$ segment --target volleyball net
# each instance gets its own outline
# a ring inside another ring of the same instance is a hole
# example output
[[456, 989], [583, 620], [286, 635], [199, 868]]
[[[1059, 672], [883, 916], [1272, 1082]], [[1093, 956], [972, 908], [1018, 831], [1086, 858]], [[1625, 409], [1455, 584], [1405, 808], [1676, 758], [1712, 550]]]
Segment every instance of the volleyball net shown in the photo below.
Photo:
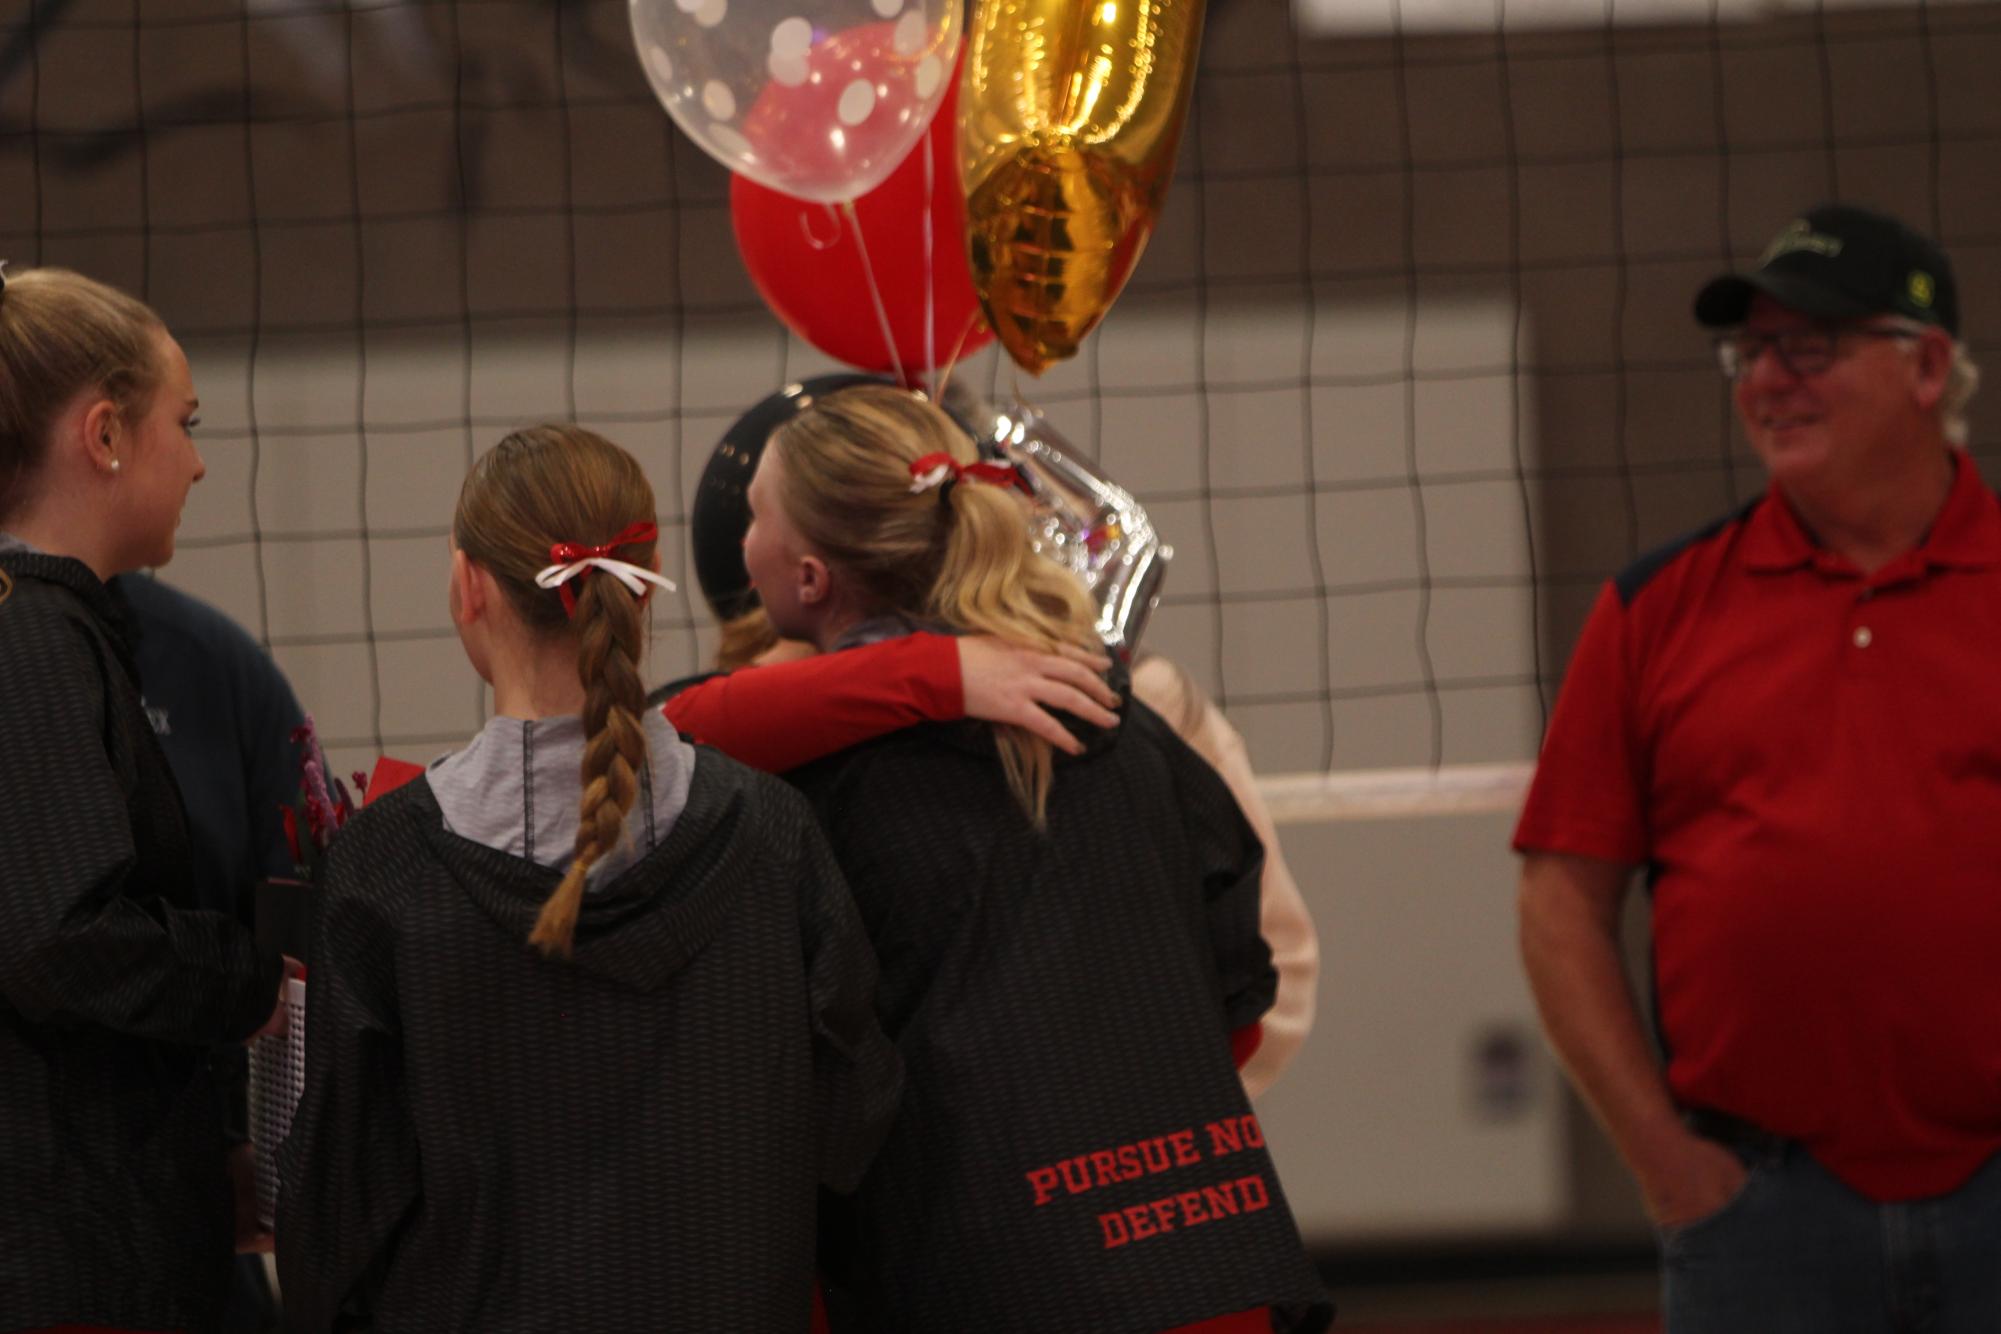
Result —
[[[994, 399], [1029, 401], [1143, 503], [1176, 554], [1145, 646], [1179, 660], [1228, 712], [1287, 814], [1498, 799], [1532, 755], [1578, 624], [1602, 580], [1641, 552], [1722, 512], [1762, 486], [1688, 304], [1703, 278], [1752, 257], [1800, 207], [1832, 196], [1886, 208], [1939, 235], [1958, 265], [1975, 356], [1989, 336], [2001, 239], [2001, 106], [1983, 90], [2001, 46], [2001, 20], [1990, 5], [1668, 10], [1570, 3], [1557, 13], [1503, 0], [1442, 21], [1436, 0], [1321, 7], [1303, 23], [1279, 0], [1212, 0], [1193, 108], [1163, 218], [1131, 285], [1079, 356], [1030, 381], [986, 350], [955, 370]], [[656, 486], [667, 570], [682, 590], [652, 604], [655, 681], [706, 667], [715, 638], [684, 549], [692, 484], [726, 425], [777, 386], [833, 367], [777, 325], [750, 288], [733, 250], [726, 174], [672, 130], [634, 60], [622, 0], [15, 0], [0, 24], [0, 257], [77, 268], [146, 296], [184, 340], [196, 372], [209, 477], [193, 494], [170, 579], [224, 608], [270, 644], [345, 772], [384, 751], [418, 759], [468, 737], [488, 705], [461, 657], [445, 607], [446, 529], [465, 466], [512, 426], [575, 419], [631, 448]], [[1975, 404], [1975, 455], [1995, 452]]]

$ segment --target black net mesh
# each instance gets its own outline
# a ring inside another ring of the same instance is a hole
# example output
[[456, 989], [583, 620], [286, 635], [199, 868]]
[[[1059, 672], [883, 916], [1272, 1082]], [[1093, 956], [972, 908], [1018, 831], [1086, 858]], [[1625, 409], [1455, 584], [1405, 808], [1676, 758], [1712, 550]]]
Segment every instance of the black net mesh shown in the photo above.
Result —
[[[1886, 208], [1939, 235], [1957, 262], [1975, 356], [1988, 338], [2001, 230], [2001, 105], [1985, 91], [2001, 28], [1988, 5], [1800, 12], [1761, 22], [1513, 29], [1524, 7], [1496, 5], [1483, 32], [1302, 38], [1277, 0], [1215, 0], [1179, 171], [1150, 250], [1112, 316], [1076, 359], [1031, 382], [984, 352], [957, 370], [998, 397], [1025, 396], [1142, 499], [1177, 551], [1149, 644], [1178, 658], [1225, 704], [1266, 772], [1528, 759], [1573, 637], [1598, 582], [1638, 553], [1719, 513], [1761, 486], [1688, 308], [1702, 278], [1751, 256], [1802, 205], [1833, 196]], [[689, 488], [724, 425], [776, 385], [829, 367], [765, 313], [732, 253], [726, 175], [674, 131], [635, 66], [621, 0], [14, 0], [0, 27], [0, 256], [79, 268], [150, 299], [188, 346], [204, 405], [207, 478], [192, 499], [171, 579], [219, 604], [269, 641], [345, 768], [384, 750], [416, 759], [468, 735], [486, 707], [457, 649], [443, 600], [447, 522], [465, 464], [512, 425], [575, 418], [631, 447], [655, 480], [669, 574], [681, 577]], [[714, 639], [698, 593], [655, 602], [655, 678], [704, 666]]]

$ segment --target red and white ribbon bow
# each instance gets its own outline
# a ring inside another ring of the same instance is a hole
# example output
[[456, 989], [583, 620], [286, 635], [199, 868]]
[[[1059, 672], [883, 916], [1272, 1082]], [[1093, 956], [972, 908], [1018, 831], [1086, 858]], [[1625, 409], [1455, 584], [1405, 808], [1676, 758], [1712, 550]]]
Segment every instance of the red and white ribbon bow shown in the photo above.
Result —
[[674, 583], [647, 568], [613, 558], [610, 553], [622, 546], [656, 540], [658, 527], [653, 522], [635, 522], [604, 545], [588, 546], [572, 543], [557, 543], [550, 547], [550, 558], [555, 563], [540, 571], [534, 578], [538, 587], [559, 589], [566, 615], [574, 616], [575, 598], [571, 582], [595, 569], [603, 571], [618, 579], [637, 598], [644, 599], [648, 594], [648, 583], [674, 592]]
[[1012, 463], [979, 462], [962, 465], [947, 452], [936, 452], [920, 457], [908, 466], [913, 479], [909, 491], [914, 494], [940, 486], [946, 482], [968, 478], [1006, 487], [1020, 486], [1020, 479]]

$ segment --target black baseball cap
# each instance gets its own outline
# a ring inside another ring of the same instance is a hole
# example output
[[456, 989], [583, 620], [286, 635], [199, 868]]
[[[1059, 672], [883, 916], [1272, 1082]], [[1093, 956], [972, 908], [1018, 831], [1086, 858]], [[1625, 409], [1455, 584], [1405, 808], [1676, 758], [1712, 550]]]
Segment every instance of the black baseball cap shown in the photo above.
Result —
[[690, 507], [690, 534], [696, 578], [716, 617], [728, 621], [760, 605], [741, 552], [751, 517], [746, 493], [770, 436], [817, 398], [857, 384], [891, 383], [882, 377], [842, 371], [787, 385], [751, 406], [732, 424], [715, 447], [697, 485]]
[[1698, 322], [1710, 328], [1742, 324], [1754, 297], [1760, 292], [1790, 310], [1818, 318], [1849, 319], [1889, 312], [1957, 334], [1959, 323], [1956, 286], [1948, 259], [1933, 241], [1887, 215], [1848, 205], [1824, 204], [1791, 221], [1769, 245], [1754, 272], [1719, 276], [1701, 288], [1693, 309]]

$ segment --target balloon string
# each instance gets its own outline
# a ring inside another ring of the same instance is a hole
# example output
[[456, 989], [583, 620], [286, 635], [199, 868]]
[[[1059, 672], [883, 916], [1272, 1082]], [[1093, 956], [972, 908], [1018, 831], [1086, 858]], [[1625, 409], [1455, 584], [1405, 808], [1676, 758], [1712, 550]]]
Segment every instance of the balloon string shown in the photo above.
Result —
[[976, 328], [979, 317], [979, 311], [969, 314], [952, 347], [949, 355], [939, 372], [936, 390], [937, 401], [941, 402], [949, 386], [967, 342]]
[[933, 217], [934, 167], [932, 153], [932, 136], [936, 128], [936, 117], [927, 129], [920, 150], [923, 155], [924, 204], [921, 226], [922, 234], [924, 309], [924, 350], [927, 368], [932, 377], [929, 386], [934, 403], [942, 394], [942, 386], [938, 384], [935, 375], [937, 364], [935, 339], [934, 290], [935, 275]]
[[851, 201], [845, 201], [840, 206], [854, 230], [864, 276], [889, 358], [899, 383], [908, 384], [899, 356], [886, 311], [873, 270], [866, 242], [858, 216]]

